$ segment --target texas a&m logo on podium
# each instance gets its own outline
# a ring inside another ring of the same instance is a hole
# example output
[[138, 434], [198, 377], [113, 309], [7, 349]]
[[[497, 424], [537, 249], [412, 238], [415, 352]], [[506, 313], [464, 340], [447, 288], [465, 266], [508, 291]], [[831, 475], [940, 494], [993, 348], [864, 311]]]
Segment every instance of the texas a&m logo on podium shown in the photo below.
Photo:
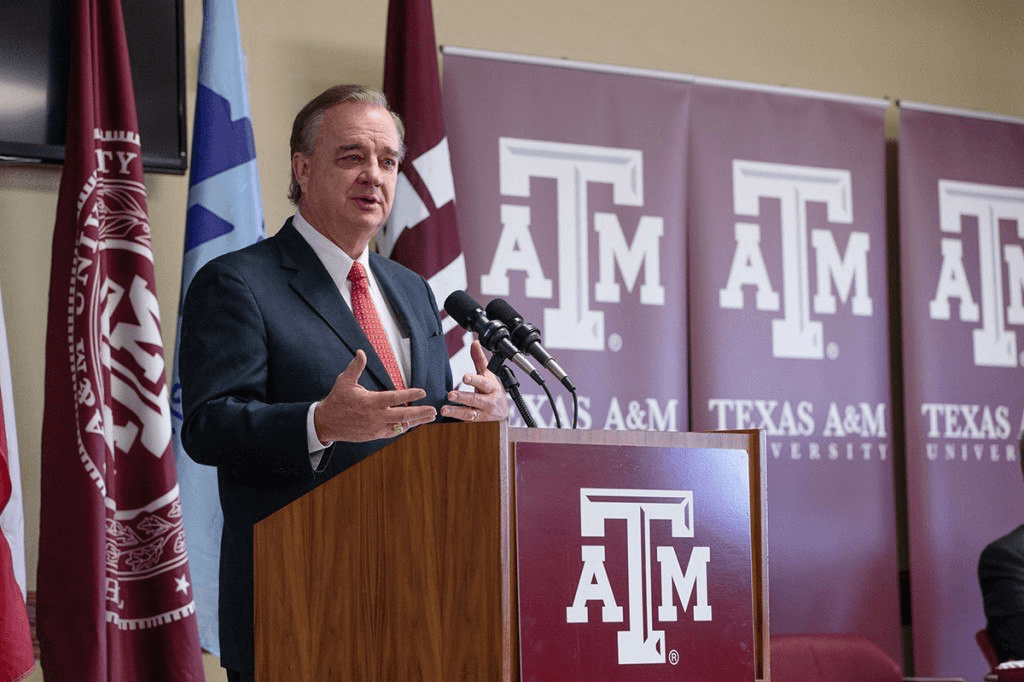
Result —
[[[627, 598], [629, 610], [628, 629], [618, 632], [618, 663], [623, 664], [656, 664], [666, 662], [665, 631], [654, 629], [654, 586], [650, 580], [652, 561], [656, 562], [661, 574], [657, 621], [674, 622], [678, 620], [677, 596], [683, 611], [689, 610], [694, 621], [712, 621], [712, 609], [708, 602], [708, 570], [710, 547], [694, 545], [683, 570], [675, 548], [671, 546], [651, 546], [652, 524], [667, 523], [673, 538], [693, 538], [693, 491], [630, 490], [626, 489], [581, 489], [580, 496], [581, 536], [605, 538], [606, 520], [623, 520], [626, 525]], [[601, 622], [624, 623], [623, 611], [611, 587], [605, 565], [605, 545], [584, 544], [581, 548], [583, 565], [572, 606], [567, 608], [567, 623], [587, 623], [589, 618], [588, 602], [601, 602]]]
[[747, 452], [733, 450], [567, 444], [516, 443], [516, 511], [521, 669], [522, 680], [754, 680], [750, 492]]

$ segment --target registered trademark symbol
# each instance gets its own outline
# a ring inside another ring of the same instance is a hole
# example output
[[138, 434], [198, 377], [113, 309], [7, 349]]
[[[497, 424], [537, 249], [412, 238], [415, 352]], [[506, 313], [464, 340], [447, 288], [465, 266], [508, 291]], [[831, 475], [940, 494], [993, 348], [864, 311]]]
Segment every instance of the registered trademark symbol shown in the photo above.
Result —
[[836, 342], [829, 342], [826, 346], [826, 355], [830, 360], [834, 360], [838, 358], [840, 353], [839, 346]]
[[679, 662], [679, 654], [677, 650], [671, 650], [669, 653], [669, 661], [671, 665], [677, 665]]
[[615, 333], [611, 333], [608, 338], [608, 346], [611, 351], [616, 352], [620, 351], [623, 345], [622, 338], [619, 334]]

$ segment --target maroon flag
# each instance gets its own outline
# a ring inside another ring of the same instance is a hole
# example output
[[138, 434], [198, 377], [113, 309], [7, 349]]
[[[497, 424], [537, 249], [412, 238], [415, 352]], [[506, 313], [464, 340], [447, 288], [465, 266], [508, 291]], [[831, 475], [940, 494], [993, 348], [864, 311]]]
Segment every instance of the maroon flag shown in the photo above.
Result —
[[[442, 110], [437, 53], [430, 0], [390, 0], [385, 61], [384, 90], [392, 107], [405, 121], [407, 154], [400, 175], [392, 214], [377, 240], [378, 250], [427, 278], [439, 304], [453, 291], [466, 288], [466, 269], [456, 221], [454, 184]], [[451, 318], [441, 311], [455, 378], [472, 369], [464, 334]]]
[[[35, 663], [27, 613], [22, 593], [16, 580], [12, 558], [12, 552], [5, 535], [0, 532], [0, 682], [9, 682], [22, 679], [33, 670]], [[0, 408], [0, 513], [4, 510], [11, 498], [12, 483], [8, 465], [7, 440], [5, 427], [4, 410]]]
[[37, 615], [43, 667], [47, 680], [200, 680], [204, 679], [171, 441], [170, 417], [137, 120], [120, 4], [119, 0], [78, 0], [73, 3], [73, 35], [66, 159], [60, 189], [53, 241], [47, 343], [45, 412], [43, 424], [41, 514]]

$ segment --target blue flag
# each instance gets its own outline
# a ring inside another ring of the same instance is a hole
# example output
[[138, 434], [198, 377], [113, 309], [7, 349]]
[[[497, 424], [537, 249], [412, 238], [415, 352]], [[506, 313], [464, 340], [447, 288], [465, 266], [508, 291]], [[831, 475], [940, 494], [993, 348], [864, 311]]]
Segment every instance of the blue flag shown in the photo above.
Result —
[[[193, 276], [210, 259], [261, 240], [265, 233], [236, 0], [204, 0], [204, 17], [200, 54], [181, 291], [182, 302]], [[202, 648], [219, 656], [218, 612], [220, 539], [223, 525], [215, 468], [198, 465], [186, 455], [181, 442], [181, 387], [178, 371], [178, 345], [176, 336], [171, 400], [174, 447]], [[181, 318], [179, 305], [178, 332], [180, 337]]]

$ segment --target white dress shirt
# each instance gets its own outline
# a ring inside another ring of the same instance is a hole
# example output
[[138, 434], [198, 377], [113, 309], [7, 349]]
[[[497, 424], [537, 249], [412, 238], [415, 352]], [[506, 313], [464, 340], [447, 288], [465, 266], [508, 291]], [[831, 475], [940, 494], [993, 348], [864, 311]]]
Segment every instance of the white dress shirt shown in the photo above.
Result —
[[[402, 336], [393, 311], [382, 291], [370, 266], [368, 248], [364, 250], [355, 261], [338, 246], [310, 225], [297, 210], [291, 223], [312, 248], [334, 282], [346, 303], [351, 310], [351, 285], [347, 277], [354, 261], [362, 263], [367, 276], [369, 292], [398, 364], [403, 378], [407, 386], [411, 372], [411, 355], [409, 339]], [[313, 403], [307, 414], [307, 441], [311, 462], [314, 468], [318, 466], [324, 450], [332, 443], [323, 443], [317, 438], [313, 416], [317, 403]]]

